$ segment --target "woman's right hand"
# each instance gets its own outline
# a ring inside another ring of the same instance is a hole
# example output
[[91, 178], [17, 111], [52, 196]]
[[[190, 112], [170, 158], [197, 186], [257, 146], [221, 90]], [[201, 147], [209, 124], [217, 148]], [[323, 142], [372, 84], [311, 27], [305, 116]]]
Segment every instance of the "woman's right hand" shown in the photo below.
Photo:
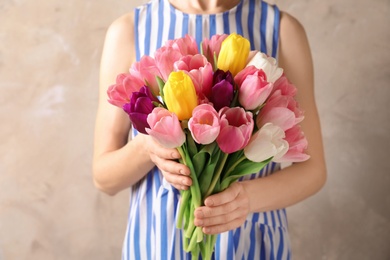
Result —
[[176, 161], [181, 158], [180, 153], [175, 149], [169, 149], [162, 146], [149, 135], [145, 135], [146, 148], [151, 160], [161, 171], [165, 179], [173, 186], [177, 189], [182, 190], [187, 190], [192, 183], [190, 176], [190, 172], [189, 168], [185, 165]]

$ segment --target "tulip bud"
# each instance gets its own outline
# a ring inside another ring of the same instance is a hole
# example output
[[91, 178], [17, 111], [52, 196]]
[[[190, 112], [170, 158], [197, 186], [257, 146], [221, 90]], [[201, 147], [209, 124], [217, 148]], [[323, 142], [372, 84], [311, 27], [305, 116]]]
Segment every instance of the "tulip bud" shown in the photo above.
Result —
[[225, 72], [229, 70], [232, 74], [234, 76], [243, 69], [246, 65], [247, 60], [250, 50], [250, 42], [245, 38], [234, 33], [228, 36], [222, 43], [220, 52], [218, 58], [217, 67]]
[[190, 77], [186, 73], [182, 71], [172, 72], [169, 76], [163, 90], [164, 94], [164, 101], [169, 111], [175, 113], [179, 120], [183, 120], [188, 119], [192, 116], [192, 112], [194, 108], [198, 105], [198, 101], [195, 88], [193, 83]]

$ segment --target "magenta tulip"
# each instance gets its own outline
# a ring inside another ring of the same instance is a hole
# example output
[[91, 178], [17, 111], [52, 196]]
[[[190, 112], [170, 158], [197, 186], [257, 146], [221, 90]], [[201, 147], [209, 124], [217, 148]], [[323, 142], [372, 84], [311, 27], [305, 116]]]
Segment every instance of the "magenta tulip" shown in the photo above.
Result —
[[222, 70], [217, 69], [213, 76], [213, 86], [211, 89], [211, 93], [210, 100], [213, 104], [216, 110], [218, 111], [222, 108], [226, 106], [230, 106], [234, 96], [234, 82], [232, 74], [229, 71], [225, 72]]
[[125, 104], [130, 102], [130, 98], [133, 92], [135, 92], [139, 91], [142, 86], [144, 86], [144, 82], [142, 81], [138, 78], [128, 73], [122, 73], [117, 76], [116, 80], [116, 84], [109, 86], [108, 91], [107, 89], [108, 98], [109, 96], [108, 102], [118, 107], [122, 108]]
[[181, 146], [185, 142], [186, 138], [181, 126], [180, 122], [175, 114], [170, 112], [164, 108], [160, 107], [156, 107], [147, 117], [147, 121], [150, 127], [145, 129], [147, 133], [151, 136], [162, 145], [167, 148], [176, 148]]
[[286, 135], [285, 139], [289, 144], [289, 149], [285, 155], [278, 159], [273, 160], [276, 162], [300, 162], [308, 160], [311, 157], [305, 153], [306, 148], [307, 150], [308, 143], [299, 125], [295, 125], [294, 127], [286, 131], [285, 134]]
[[197, 54], [195, 55], [188, 55], [184, 56], [174, 63], [174, 67], [175, 71], [180, 71], [178, 70], [187, 71], [191, 78], [196, 90], [198, 97], [203, 100], [205, 97], [209, 97], [211, 91], [211, 87], [213, 78], [213, 70], [211, 65], [203, 55]]
[[206, 145], [212, 143], [217, 137], [220, 131], [219, 115], [212, 105], [206, 104], [202, 104], [193, 109], [192, 116], [188, 122], [188, 126], [191, 132], [192, 137], [197, 143]]
[[125, 104], [123, 107], [124, 110], [129, 116], [134, 128], [141, 133], [146, 134], [145, 128], [149, 128], [149, 124], [147, 122], [147, 117], [153, 110], [155, 106], [155, 103], [159, 103], [159, 100], [153, 95], [148, 87], [144, 86], [137, 92], [133, 92], [132, 97], [131, 95], [130, 103]]
[[229, 107], [224, 107], [219, 111], [220, 117], [220, 123], [221, 127], [219, 136], [217, 138], [217, 142], [221, 150], [226, 153], [232, 153], [242, 149], [247, 145], [251, 137], [252, 131], [253, 133], [254, 124], [251, 112], [246, 112], [243, 108], [239, 107], [227, 108]]

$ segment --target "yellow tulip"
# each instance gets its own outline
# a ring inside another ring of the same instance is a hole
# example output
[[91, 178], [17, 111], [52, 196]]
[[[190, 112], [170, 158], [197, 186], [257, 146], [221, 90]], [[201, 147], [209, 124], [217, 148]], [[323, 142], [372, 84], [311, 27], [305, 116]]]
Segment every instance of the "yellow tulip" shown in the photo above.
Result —
[[194, 108], [198, 105], [198, 101], [195, 88], [193, 83], [190, 77], [186, 73], [182, 71], [176, 72], [171, 72], [165, 85], [163, 90], [164, 94], [164, 100], [167, 107], [169, 111], [175, 113], [179, 120], [184, 120], [188, 119], [192, 116], [192, 112]]
[[226, 72], [228, 69], [232, 74], [233, 76], [237, 75], [241, 70], [245, 68], [247, 60], [250, 50], [250, 42], [245, 38], [237, 34], [233, 33], [228, 36], [222, 43], [221, 48], [218, 59], [217, 64], [218, 69], [220, 69]]

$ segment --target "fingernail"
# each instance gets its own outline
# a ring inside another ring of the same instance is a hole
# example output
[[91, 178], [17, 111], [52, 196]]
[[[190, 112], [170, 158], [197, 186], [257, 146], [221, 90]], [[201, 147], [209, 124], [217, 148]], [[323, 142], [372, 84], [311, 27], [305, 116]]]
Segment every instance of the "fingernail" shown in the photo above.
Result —
[[180, 158], [180, 154], [176, 152], [172, 152], [171, 154], [172, 158], [178, 158], [176, 159]]
[[209, 199], [206, 199], [205, 201], [205, 205], [208, 206], [213, 206], [214, 204], [213, 200]]

